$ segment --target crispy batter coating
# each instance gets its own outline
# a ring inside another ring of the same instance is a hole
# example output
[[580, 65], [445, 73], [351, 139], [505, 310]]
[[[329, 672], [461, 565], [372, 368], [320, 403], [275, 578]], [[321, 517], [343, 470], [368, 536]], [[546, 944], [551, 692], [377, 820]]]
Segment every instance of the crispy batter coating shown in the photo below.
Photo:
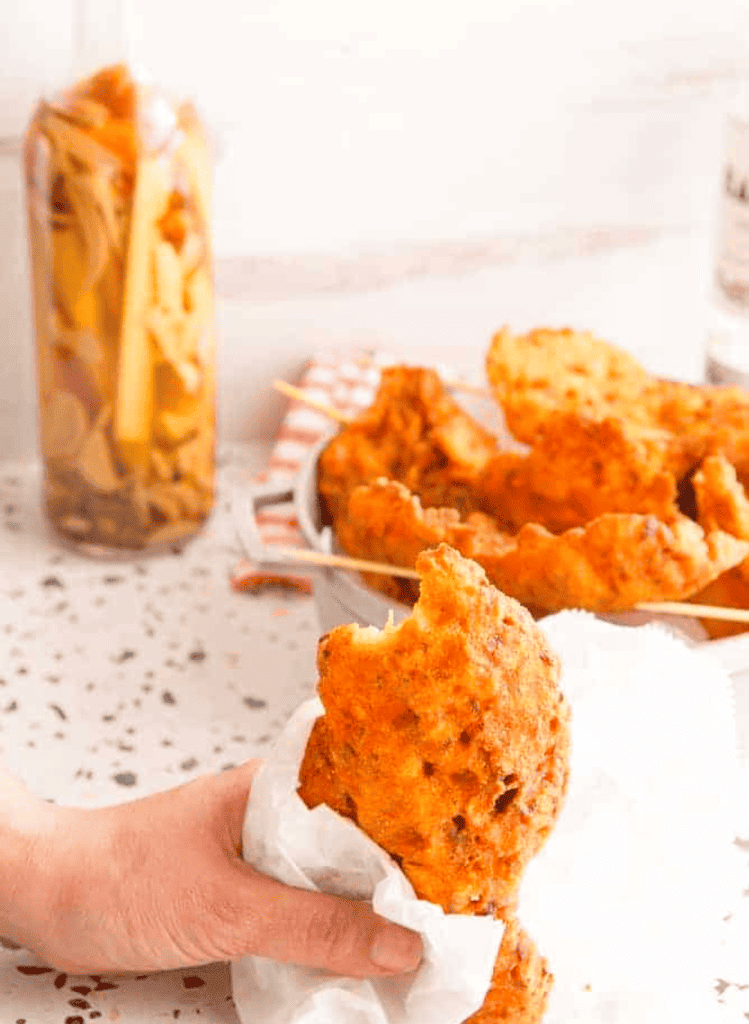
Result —
[[749, 555], [749, 543], [716, 529], [706, 535], [699, 525], [681, 514], [666, 524], [653, 515], [606, 513], [585, 526], [554, 535], [537, 524], [526, 524], [514, 537], [501, 532], [487, 517], [470, 517], [463, 523], [455, 509], [423, 509], [417, 497], [397, 482], [382, 480], [358, 488], [352, 493], [346, 518], [338, 523], [338, 540], [347, 554], [412, 568], [419, 551], [446, 542], [482, 565], [493, 584], [537, 613], [576, 607], [597, 611], [625, 610], [645, 601], [686, 599]]
[[736, 470], [725, 457], [719, 455], [707, 457], [692, 478], [695, 494], [699, 521], [705, 530], [723, 530], [741, 539], [749, 539], [749, 503], [744, 488], [738, 479]]
[[[749, 608], [749, 584], [746, 561], [740, 565], [724, 573], [703, 590], [694, 595], [690, 600], [697, 604], [734, 608]], [[749, 628], [746, 623], [701, 618], [699, 621], [711, 639], [718, 639], [746, 632]]]
[[529, 454], [500, 453], [492, 458], [476, 481], [477, 506], [495, 517], [503, 529], [514, 532], [527, 523], [537, 523], [556, 533], [585, 524], [606, 512], [628, 512], [651, 513], [667, 522], [677, 514], [677, 487], [673, 473], [663, 469], [668, 438], [662, 431], [633, 431], [621, 420], [611, 418], [593, 420], [572, 412], [549, 414]]
[[722, 454], [739, 469], [740, 474], [749, 472], [749, 394], [740, 387], [715, 387], [667, 381], [654, 381], [651, 387], [651, 406], [658, 425], [672, 434], [676, 451], [680, 445], [684, 472], [696, 466], [706, 457], [712, 454]]
[[[705, 459], [697, 473], [692, 478], [696, 499], [699, 521], [705, 530], [721, 529], [741, 539], [749, 539], [749, 500], [733, 466], [723, 456], [712, 456]], [[738, 566], [728, 571], [692, 598], [697, 603], [726, 607], [749, 608], [749, 561], [745, 560]], [[745, 624], [703, 618], [701, 622], [712, 640], [745, 632], [749, 627]]]
[[377, 842], [397, 858], [419, 894], [453, 912], [494, 912], [513, 902], [523, 868], [544, 841], [556, 817], [567, 774], [568, 711], [558, 687], [558, 662], [528, 612], [489, 584], [482, 569], [444, 545], [420, 555], [421, 595], [411, 619], [384, 632], [352, 625], [340, 627], [321, 639], [319, 650], [319, 691], [327, 713], [316, 725], [309, 747], [327, 778], [308, 783], [309, 757], [302, 766], [302, 796], [306, 801], [314, 784], [330, 788], [331, 773], [344, 788], [329, 796]]
[[332, 440], [321, 455], [318, 465], [318, 489], [331, 521], [345, 509], [350, 491], [359, 484], [384, 476], [401, 481], [421, 497], [425, 505], [461, 503], [468, 484], [498, 450], [496, 440], [472, 419], [450, 396], [436, 372], [429, 369], [393, 367], [383, 370], [379, 389], [372, 405]]
[[411, 617], [399, 626], [379, 630], [352, 625], [339, 627], [321, 639], [318, 653], [319, 691], [326, 713], [314, 726], [300, 771], [300, 796], [311, 807], [323, 802], [354, 821], [398, 861], [419, 896], [437, 903], [449, 912], [493, 914], [508, 922], [488, 996], [471, 1024], [535, 1024], [541, 1019], [552, 980], [541, 957], [514, 918], [516, 895], [524, 867], [546, 840], [559, 812], [567, 786], [569, 755], [569, 709], [558, 687], [559, 662], [527, 611], [491, 586], [481, 568], [445, 545], [418, 556], [422, 593]]
[[661, 380], [649, 376], [633, 356], [589, 333], [563, 329], [536, 329], [525, 335], [514, 335], [505, 327], [493, 337], [487, 357], [487, 374], [496, 398], [503, 407], [509, 429], [520, 439], [532, 445], [549, 416], [556, 412], [572, 412], [597, 420], [615, 418], [626, 422], [630, 431], [664, 431], [668, 437], [662, 466], [679, 478], [692, 469], [707, 455], [723, 451], [731, 462], [749, 469], [749, 395], [738, 387], [709, 387]]
[[464, 1024], [535, 1024], [543, 1018], [554, 977], [549, 973], [546, 960], [539, 954], [536, 946], [515, 918], [510, 918], [507, 923], [493, 975], [491, 986], [481, 1008], [467, 1020]]
[[647, 423], [647, 412], [638, 408], [637, 401], [646, 387], [649, 378], [638, 362], [626, 352], [598, 339], [589, 332], [576, 332], [570, 329], [555, 330], [540, 328], [522, 336], [513, 335], [508, 328], [503, 328], [493, 337], [487, 356], [487, 375], [496, 398], [505, 410], [509, 429], [520, 439], [532, 445], [547, 416], [555, 412], [572, 412], [596, 420], [608, 417], [621, 418], [623, 404], [627, 407], [635, 421]]

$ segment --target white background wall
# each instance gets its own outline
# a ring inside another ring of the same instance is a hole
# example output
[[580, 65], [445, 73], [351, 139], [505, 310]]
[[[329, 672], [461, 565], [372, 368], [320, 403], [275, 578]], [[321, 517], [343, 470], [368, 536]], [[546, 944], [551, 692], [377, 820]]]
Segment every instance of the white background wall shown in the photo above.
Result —
[[[574, 0], [553, 5], [533, 0], [431, 0], [381, 0], [375, 5], [339, 0], [216, 0], [195, 6], [172, 0], [130, 0], [128, 51], [177, 92], [197, 96], [218, 142], [215, 227], [227, 432], [242, 435], [271, 432], [280, 406], [266, 394], [270, 375], [294, 372], [313, 345], [368, 340], [418, 352], [457, 345], [478, 363], [491, 328], [506, 320], [528, 325], [555, 316], [598, 330], [637, 350], [652, 364], [685, 348], [684, 373], [698, 374], [695, 296], [709, 273], [709, 249], [714, 216], [723, 119], [730, 88], [749, 68], [749, 7], [730, 0], [637, 0], [629, 4]], [[19, 450], [30, 444], [33, 431], [31, 350], [16, 140], [38, 92], [71, 74], [75, 18], [74, 0], [0, 0], [0, 224], [0, 356], [6, 448]]]

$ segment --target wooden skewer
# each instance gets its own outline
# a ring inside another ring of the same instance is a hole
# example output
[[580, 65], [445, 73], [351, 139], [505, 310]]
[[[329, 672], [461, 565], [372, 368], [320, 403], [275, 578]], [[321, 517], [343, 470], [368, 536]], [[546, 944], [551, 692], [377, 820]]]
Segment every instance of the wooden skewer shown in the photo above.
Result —
[[273, 384], [274, 388], [288, 397], [294, 400], [300, 401], [323, 413], [333, 420], [343, 425], [349, 424], [351, 419], [334, 407], [318, 400], [303, 390], [292, 385], [282, 380], [274, 380]]
[[734, 608], [679, 602], [643, 602], [634, 606], [635, 610], [657, 613], [664, 613], [719, 620], [745, 623], [749, 624], [749, 609]]
[[[376, 562], [296, 548], [276, 548], [277, 554], [291, 560], [411, 579], [420, 579], [416, 570]], [[730, 608], [717, 606], [668, 601], [664, 602], [642, 602], [635, 605], [633, 610], [655, 613], [680, 615], [684, 616], [745, 623], [749, 624], [749, 609]], [[351, 419], [334, 407], [320, 401], [301, 389], [281, 380], [274, 380], [274, 387], [289, 398], [302, 402], [316, 409], [342, 425], [347, 425]], [[465, 389], [484, 396], [488, 393], [471, 385], [465, 385]], [[460, 382], [453, 382], [450, 386], [461, 387]]]
[[[339, 555], [323, 553], [308, 549], [289, 547], [274, 548], [274, 553], [285, 559], [320, 565], [417, 580], [421, 577], [414, 569]], [[749, 609], [730, 608], [684, 602], [643, 602], [635, 605], [633, 610], [654, 613], [665, 613], [692, 617], [749, 623]]]
[[289, 547], [273, 548], [274, 555], [278, 554], [284, 558], [315, 564], [400, 577], [411, 579], [420, 579], [419, 574], [414, 569], [354, 558], [320, 552], [308, 549]]

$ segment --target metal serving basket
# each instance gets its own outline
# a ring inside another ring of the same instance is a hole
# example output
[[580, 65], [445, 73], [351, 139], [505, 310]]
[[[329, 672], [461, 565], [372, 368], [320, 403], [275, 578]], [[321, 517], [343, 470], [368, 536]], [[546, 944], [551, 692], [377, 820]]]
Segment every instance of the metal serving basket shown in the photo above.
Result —
[[[252, 560], [262, 566], [289, 569], [290, 559], [279, 549], [263, 543], [257, 524], [257, 514], [264, 506], [290, 502], [307, 548], [324, 553], [336, 553], [335, 541], [330, 527], [322, 525], [317, 488], [317, 464], [321, 452], [336, 432], [332, 428], [310, 451], [297, 476], [291, 481], [254, 485], [235, 496], [238, 528], [242, 542]], [[367, 586], [358, 572], [345, 569], [308, 565], [303, 569], [315, 578], [315, 600], [321, 631], [326, 632], [336, 626], [350, 622], [382, 628], [392, 614], [395, 623], [404, 620], [412, 611], [409, 607], [388, 598]], [[716, 653], [731, 672], [749, 670], [749, 633], [714, 641], [706, 641], [704, 632], [695, 619], [677, 615], [655, 615], [644, 612], [627, 612], [601, 616], [612, 622], [629, 625], [640, 625], [650, 621], [659, 621], [680, 634], [689, 642], [703, 645]]]
[[[330, 527], [322, 525], [317, 489], [317, 464], [320, 454], [336, 431], [330, 430], [311, 450], [297, 477], [293, 481], [258, 484], [238, 492], [234, 498], [237, 526], [241, 541], [252, 561], [264, 567], [289, 569], [289, 557], [276, 547], [262, 543], [256, 515], [266, 506], [287, 502], [292, 504], [301, 534], [308, 548], [323, 553], [335, 552], [335, 543]], [[363, 626], [372, 625], [382, 628], [391, 616], [398, 623], [410, 615], [411, 608], [387, 598], [367, 586], [356, 571], [305, 564], [303, 571], [315, 577], [314, 593], [320, 629], [324, 633], [336, 626], [352, 622]]]
[[[275, 567], [287, 573], [291, 566], [315, 577], [314, 597], [321, 634], [347, 622], [383, 628], [391, 615], [395, 623], [402, 621], [412, 613], [409, 607], [389, 599], [367, 586], [358, 572], [345, 569], [295, 563], [280, 549], [263, 543], [257, 524], [257, 513], [265, 506], [286, 502], [293, 510], [306, 546], [315, 551], [326, 553], [336, 552], [331, 528], [322, 525], [317, 487], [317, 465], [320, 454], [336, 431], [331, 429], [311, 450], [298, 475], [291, 481], [255, 485], [240, 489], [234, 497], [237, 528], [243, 545], [252, 561], [271, 570]], [[684, 616], [629, 612], [601, 616], [609, 621], [627, 625], [640, 625], [650, 621], [658, 621], [679, 634], [689, 643], [704, 648], [717, 657], [733, 679], [735, 707], [739, 747], [744, 757], [749, 758], [749, 633], [708, 642], [697, 620]]]

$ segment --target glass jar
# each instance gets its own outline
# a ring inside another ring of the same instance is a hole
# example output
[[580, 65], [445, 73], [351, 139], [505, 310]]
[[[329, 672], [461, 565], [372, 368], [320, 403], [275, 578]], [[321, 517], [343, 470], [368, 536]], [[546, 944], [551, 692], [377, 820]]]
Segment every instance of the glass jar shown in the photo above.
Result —
[[192, 104], [174, 105], [163, 93], [121, 64], [107, 67], [38, 105], [26, 134], [24, 154], [38, 373], [39, 427], [44, 473], [44, 503], [52, 525], [66, 540], [91, 549], [148, 549], [183, 541], [197, 532], [213, 507], [215, 467], [215, 329], [210, 236], [211, 160], [205, 133]]

